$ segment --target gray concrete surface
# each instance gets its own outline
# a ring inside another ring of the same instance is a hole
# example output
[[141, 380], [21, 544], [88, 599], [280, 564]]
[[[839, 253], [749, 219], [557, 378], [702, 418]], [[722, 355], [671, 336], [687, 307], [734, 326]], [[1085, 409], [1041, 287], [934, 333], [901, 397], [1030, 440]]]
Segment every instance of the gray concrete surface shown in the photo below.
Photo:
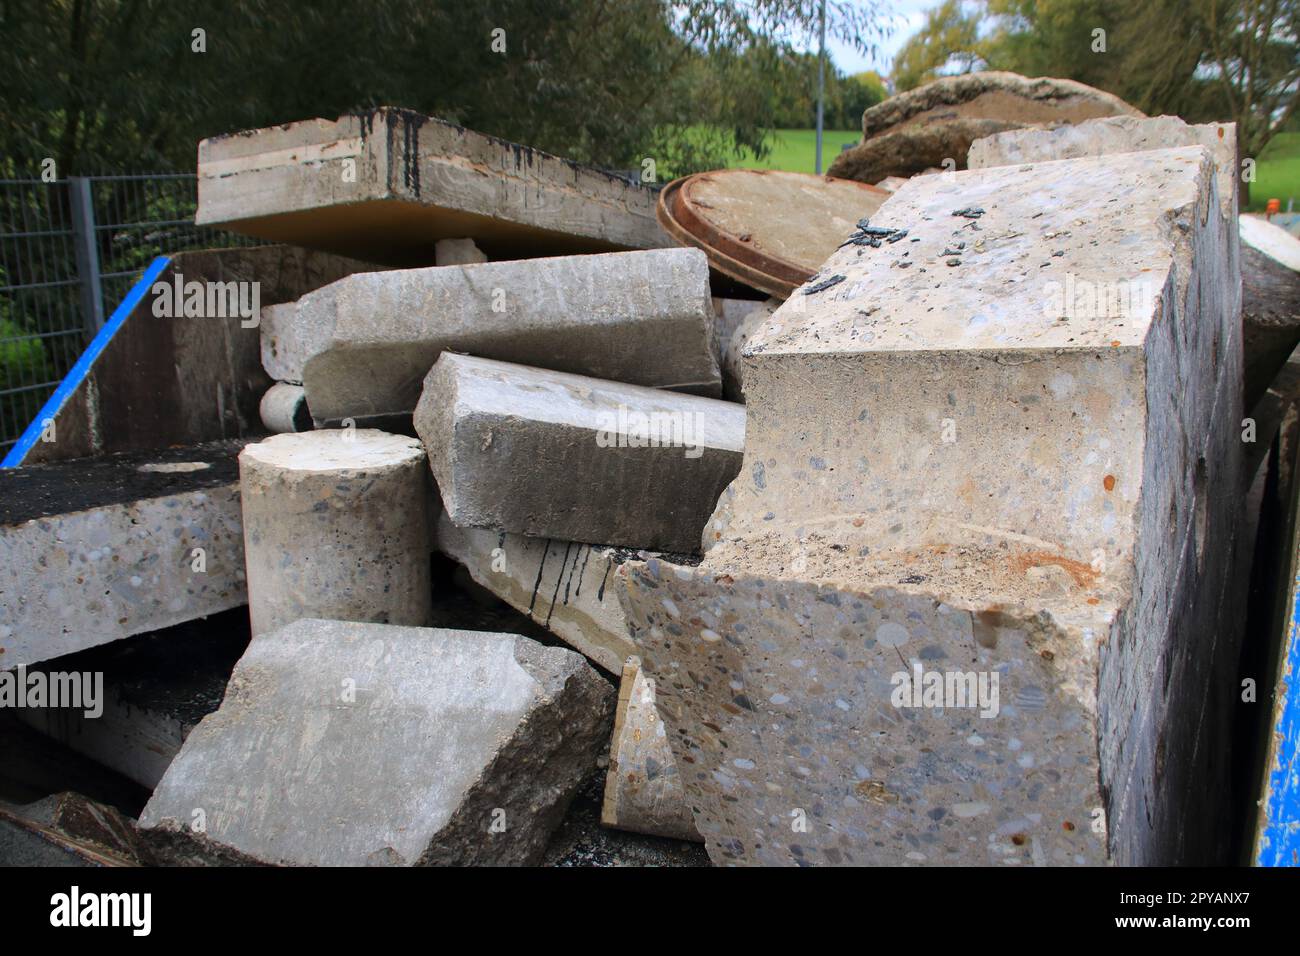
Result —
[[254, 640], [236, 669], [221, 708], [195, 727], [139, 819], [142, 831], [160, 859], [176, 862], [224, 862], [311, 865], [526, 864], [540, 862], [547, 842], [608, 737], [614, 691], [579, 655], [512, 635], [304, 619]]
[[912, 178], [871, 219], [876, 227], [910, 230], [905, 241], [843, 248], [756, 333], [745, 350], [746, 459], [709, 525], [714, 542], [698, 569], [654, 561], [623, 564], [619, 589], [701, 832], [717, 864], [1140, 864], [1207, 861], [1222, 853], [1227, 830], [1189, 831], [1186, 819], [1218, 816], [1241, 618], [1235, 574], [1242, 492], [1240, 287], [1235, 224], [1223, 217], [1211, 152], [1196, 146]]
[[735, 474], [744, 445], [743, 408], [731, 403], [444, 352], [427, 377], [414, 424], [425, 446], [445, 509], [453, 523], [568, 541], [690, 553], [698, 547], [700, 533], [719, 492]]
[[311, 410], [318, 423], [411, 413], [418, 399], [420, 383], [441, 352], [447, 350], [630, 383], [714, 395], [720, 394], [720, 377], [714, 350], [707, 261], [697, 249], [672, 249], [357, 274], [300, 299], [293, 310], [276, 309], [262, 336], [267, 371], [285, 381], [303, 381]]
[[430, 610], [430, 491], [425, 455], [417, 440], [368, 429], [340, 429], [276, 435], [245, 447], [239, 459], [250, 618], [254, 635], [266, 633], [304, 616], [420, 626], [427, 623]]

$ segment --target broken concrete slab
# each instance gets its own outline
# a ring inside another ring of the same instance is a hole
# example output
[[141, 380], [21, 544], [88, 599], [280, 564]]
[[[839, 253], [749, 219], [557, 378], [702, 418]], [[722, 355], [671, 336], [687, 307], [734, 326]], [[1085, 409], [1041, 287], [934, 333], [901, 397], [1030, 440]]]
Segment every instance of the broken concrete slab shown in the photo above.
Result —
[[236, 607], [247, 602], [236, 459], [243, 441], [213, 443], [144, 454], [129, 454], [0, 470], [0, 669], [32, 664]]
[[449, 353], [442, 354], [426, 379], [414, 420], [452, 523], [567, 541], [689, 553], [697, 549], [700, 532], [717, 496], [736, 473], [744, 445], [744, 409], [732, 403]]
[[435, 245], [439, 239], [472, 238], [493, 260], [669, 246], [654, 218], [655, 192], [642, 184], [406, 110], [382, 107], [332, 120], [316, 119], [205, 139], [199, 145], [197, 223], [393, 265], [432, 265]]
[[1059, 126], [1107, 116], [1140, 116], [1144, 114], [1110, 93], [1070, 80], [1046, 77], [1029, 78], [1008, 72], [986, 71], [947, 77], [891, 97], [863, 112], [863, 143], [836, 156], [828, 171], [828, 175], [875, 183], [887, 177], [913, 175], [932, 167], [952, 171], [966, 168], [968, 149], [975, 140], [1003, 131], [1028, 126]]
[[456, 526], [444, 511], [437, 520], [436, 547], [465, 567], [475, 582], [539, 623], [612, 674], [620, 673], [625, 659], [636, 651], [626, 629], [623, 611], [610, 585], [612, 570], [636, 553], [623, 549], [533, 537], [487, 529]]
[[638, 657], [632, 656], [623, 667], [602, 810], [601, 821], [606, 826], [677, 839], [700, 841], [678, 772], [675, 758], [668, 742], [664, 723], [657, 713], [654, 679], [644, 676]]
[[305, 865], [524, 865], [536, 863], [580, 782], [592, 768], [610, 730], [614, 691], [578, 654], [513, 635], [305, 619], [255, 638], [234, 672], [222, 707], [195, 727], [142, 814], [139, 826], [161, 859], [176, 863], [223, 862]]
[[1255, 216], [1243, 215], [1239, 221], [1241, 242], [1242, 304], [1245, 369], [1244, 397], [1248, 407], [1262, 397], [1300, 340], [1300, 240], [1283, 229]]
[[430, 612], [430, 494], [424, 450], [417, 440], [369, 429], [339, 429], [275, 435], [245, 447], [239, 460], [250, 618], [253, 635], [269, 632], [302, 617], [329, 616], [344, 621], [368, 621], [417, 626], [427, 624]]
[[720, 394], [706, 258], [696, 249], [670, 249], [358, 274], [300, 299], [293, 314], [275, 312], [263, 343], [268, 369], [285, 381], [303, 381], [313, 416], [320, 422], [410, 414], [418, 400], [420, 383], [443, 350], [462, 351], [485, 357], [631, 383], [713, 395]]
[[913, 178], [882, 206], [872, 225], [909, 232], [908, 241], [841, 251], [755, 334], [746, 350], [747, 460], [713, 519], [714, 543], [697, 569], [628, 561], [621, 569], [629, 626], [651, 676], [692, 808], [713, 860], [720, 863], [1053, 864], [1189, 862], [1223, 859], [1227, 827], [1189, 833], [1187, 818], [1221, 819], [1226, 736], [1242, 613], [1234, 587], [1241, 456], [1239, 283], [1208, 150], [1181, 148]]
[[1238, 193], [1236, 126], [1232, 123], [1189, 124], [1175, 116], [1142, 117], [1134, 114], [1093, 119], [1050, 129], [1017, 129], [982, 138], [972, 143], [967, 159], [970, 168], [975, 169], [1130, 152], [1138, 152], [1184, 146], [1204, 146], [1211, 151], [1216, 165], [1218, 193], [1224, 215], [1236, 215]]

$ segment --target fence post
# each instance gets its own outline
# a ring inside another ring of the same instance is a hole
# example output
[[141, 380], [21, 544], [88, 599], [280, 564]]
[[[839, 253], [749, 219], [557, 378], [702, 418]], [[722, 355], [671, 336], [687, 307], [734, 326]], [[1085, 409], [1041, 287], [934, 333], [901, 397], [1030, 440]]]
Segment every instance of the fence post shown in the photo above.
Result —
[[104, 319], [99, 254], [95, 231], [94, 212], [90, 178], [69, 176], [68, 181], [78, 276], [80, 284], [82, 308], [88, 338], [92, 338], [103, 327]]

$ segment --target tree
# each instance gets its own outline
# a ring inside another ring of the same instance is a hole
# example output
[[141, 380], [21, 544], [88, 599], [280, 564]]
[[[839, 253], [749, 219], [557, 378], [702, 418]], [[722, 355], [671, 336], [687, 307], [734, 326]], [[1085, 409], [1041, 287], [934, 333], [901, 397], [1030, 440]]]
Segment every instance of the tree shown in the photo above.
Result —
[[[1201, 0], [1209, 47], [1203, 62], [1226, 101], [1237, 128], [1239, 156], [1258, 157], [1274, 134], [1287, 125], [1296, 114], [1297, 92], [1300, 87], [1300, 0]], [[1243, 207], [1249, 200], [1249, 181], [1241, 182]]]
[[[690, 166], [722, 164], [722, 151], [739, 145], [762, 152], [777, 100], [770, 83], [786, 57], [809, 46], [816, 31], [819, 0], [485, 0], [370, 0], [366, 3], [280, 0], [0, 0], [0, 105], [0, 152], [10, 172], [30, 175], [44, 157], [55, 158], [60, 174], [133, 168], [193, 168], [196, 142], [206, 136], [387, 104], [404, 106], [586, 162], [633, 169], [649, 154]], [[864, 51], [883, 34], [870, 8], [843, 0], [828, 3], [828, 32]], [[727, 136], [682, 147], [681, 130], [689, 126], [723, 128]]]
[[[1112, 92], [1150, 115], [1173, 114], [1192, 122], [1228, 121], [1237, 123], [1239, 148], [1244, 156], [1258, 156], [1273, 135], [1295, 117], [1300, 78], [1300, 0], [1145, 0], [1140, 5], [1120, 0], [980, 0], [964, 8], [957, 0], [947, 0], [929, 14], [924, 28], [904, 46], [896, 63], [895, 78], [900, 88], [926, 81], [946, 67], [976, 63], [992, 69], [1072, 79]], [[1243, 201], [1249, 197], [1249, 182], [1242, 182]]]
[[983, 13], [978, 7], [968, 14], [959, 0], [945, 0], [942, 4], [928, 13], [925, 25], [905, 43], [896, 56], [892, 75], [897, 90], [907, 90], [931, 81], [942, 72], [969, 73], [984, 63], [978, 49], [978, 32]]

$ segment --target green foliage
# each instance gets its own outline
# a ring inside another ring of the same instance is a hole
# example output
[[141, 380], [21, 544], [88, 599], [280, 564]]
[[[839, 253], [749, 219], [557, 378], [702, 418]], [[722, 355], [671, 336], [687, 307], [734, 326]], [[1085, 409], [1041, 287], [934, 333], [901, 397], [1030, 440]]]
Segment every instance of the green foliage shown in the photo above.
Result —
[[26, 336], [31, 335], [14, 322], [6, 318], [0, 318], [0, 391], [38, 382], [45, 367], [44, 346], [42, 340]]
[[930, 12], [924, 27], [906, 43], [895, 62], [894, 80], [901, 90], [933, 79], [937, 73], [978, 64], [1031, 76], [1053, 76], [1080, 81], [1113, 93], [1150, 115], [1176, 114], [1191, 122], [1234, 121], [1242, 155], [1259, 156], [1270, 139], [1294, 118], [1300, 78], [1300, 0], [1145, 0], [1140, 4], [1116, 0], [947, 0]]
[[901, 91], [911, 89], [934, 79], [941, 72], [969, 72], [980, 64], [978, 33], [982, 13], [979, 8], [967, 13], [959, 0], [945, 0], [940, 5], [928, 13], [925, 25], [902, 46], [895, 58], [893, 76], [896, 87]]
[[1296, 210], [1300, 212], [1300, 131], [1277, 133], [1259, 156], [1256, 182], [1251, 185], [1249, 209], [1263, 212], [1270, 197], [1280, 199], [1284, 211], [1289, 200], [1293, 200]]
[[[11, 157], [14, 173], [33, 176], [45, 156], [56, 158], [59, 174], [125, 169], [193, 169], [196, 143], [205, 136], [387, 104], [400, 105], [583, 161], [616, 168], [636, 168], [642, 158], [669, 147], [658, 131], [694, 124], [722, 126], [744, 147], [761, 152], [782, 94], [772, 83], [796, 49], [807, 49], [816, 32], [819, 0], [693, 0], [677, 4], [661, 0], [387, 0], [222, 0], [0, 0], [0, 98], [6, 118], [0, 125], [0, 156]], [[828, 2], [828, 33], [863, 50], [881, 34], [870, 8], [843, 0]], [[694, 167], [719, 160], [722, 143], [709, 142], [661, 159]], [[205, 30], [206, 52], [193, 52], [195, 29]], [[493, 51], [494, 30], [504, 30], [505, 53]]]

